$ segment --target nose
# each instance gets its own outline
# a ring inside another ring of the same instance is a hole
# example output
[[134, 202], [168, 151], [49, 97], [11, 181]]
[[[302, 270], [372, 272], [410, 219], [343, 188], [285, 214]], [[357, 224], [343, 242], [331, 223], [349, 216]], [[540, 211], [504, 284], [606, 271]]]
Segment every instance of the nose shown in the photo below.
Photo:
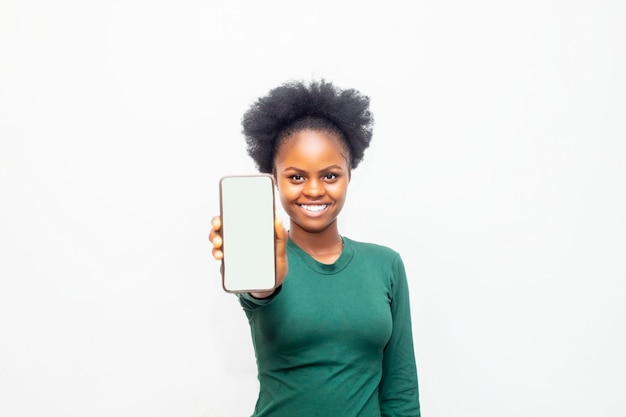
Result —
[[305, 186], [303, 192], [306, 195], [310, 197], [319, 197], [325, 194], [325, 190], [323, 182], [320, 179], [313, 178], [306, 181]]

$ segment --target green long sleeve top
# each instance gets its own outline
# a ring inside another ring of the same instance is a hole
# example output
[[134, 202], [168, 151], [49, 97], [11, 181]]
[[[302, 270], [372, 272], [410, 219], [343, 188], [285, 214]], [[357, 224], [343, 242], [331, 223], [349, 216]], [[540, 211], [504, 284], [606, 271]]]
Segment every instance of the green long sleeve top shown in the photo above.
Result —
[[253, 417], [420, 417], [418, 386], [412, 333], [408, 287], [403, 261], [398, 253], [384, 246], [354, 241], [344, 237], [344, 249], [335, 264], [324, 264], [315, 260], [289, 239], [287, 249], [289, 272], [282, 286], [269, 299], [255, 299], [248, 294], [240, 295], [239, 300], [248, 318], [257, 362], [260, 390]]

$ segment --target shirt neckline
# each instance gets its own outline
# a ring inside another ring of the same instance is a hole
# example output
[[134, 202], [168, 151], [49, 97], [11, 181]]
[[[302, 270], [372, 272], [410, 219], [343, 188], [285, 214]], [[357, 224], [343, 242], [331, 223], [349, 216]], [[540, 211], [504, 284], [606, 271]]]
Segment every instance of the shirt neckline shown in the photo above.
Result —
[[343, 249], [338, 259], [333, 264], [326, 264], [318, 261], [312, 257], [289, 238], [287, 243], [289, 248], [301, 259], [308, 268], [318, 273], [326, 275], [331, 275], [339, 273], [347, 267], [353, 258], [355, 250], [353, 241], [345, 237], [342, 237], [343, 243]]

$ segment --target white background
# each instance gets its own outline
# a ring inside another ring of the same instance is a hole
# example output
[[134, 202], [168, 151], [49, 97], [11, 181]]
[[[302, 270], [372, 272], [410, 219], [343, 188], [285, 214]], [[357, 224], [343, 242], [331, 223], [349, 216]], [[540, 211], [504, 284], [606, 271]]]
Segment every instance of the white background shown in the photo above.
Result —
[[402, 254], [409, 274], [423, 416], [431, 417], [626, 416], [626, 76], [626, 4], [622, 1], [312, 1], [84, 1], [4, 0], [0, 8], [0, 416], [64, 416], [237, 417], [251, 414], [257, 391], [254, 357], [245, 316], [234, 298], [221, 290], [217, 262], [211, 258], [207, 235], [211, 216], [218, 211], [217, 186], [221, 174], [253, 172], [240, 131], [240, 118], [252, 101], [286, 79], [326, 78], [340, 86], [356, 88], [371, 97], [376, 124], [373, 142], [355, 173], [339, 229], [345, 236], [390, 245]]

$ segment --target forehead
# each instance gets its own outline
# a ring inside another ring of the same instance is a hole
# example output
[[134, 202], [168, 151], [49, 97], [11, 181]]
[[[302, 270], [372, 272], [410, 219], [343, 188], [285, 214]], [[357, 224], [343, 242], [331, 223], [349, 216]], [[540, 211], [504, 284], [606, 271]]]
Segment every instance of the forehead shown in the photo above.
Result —
[[349, 155], [346, 145], [343, 142], [336, 134], [310, 130], [302, 130], [291, 135], [283, 139], [276, 152], [274, 161], [275, 165], [289, 164], [316, 165], [326, 165], [331, 164], [347, 166]]

